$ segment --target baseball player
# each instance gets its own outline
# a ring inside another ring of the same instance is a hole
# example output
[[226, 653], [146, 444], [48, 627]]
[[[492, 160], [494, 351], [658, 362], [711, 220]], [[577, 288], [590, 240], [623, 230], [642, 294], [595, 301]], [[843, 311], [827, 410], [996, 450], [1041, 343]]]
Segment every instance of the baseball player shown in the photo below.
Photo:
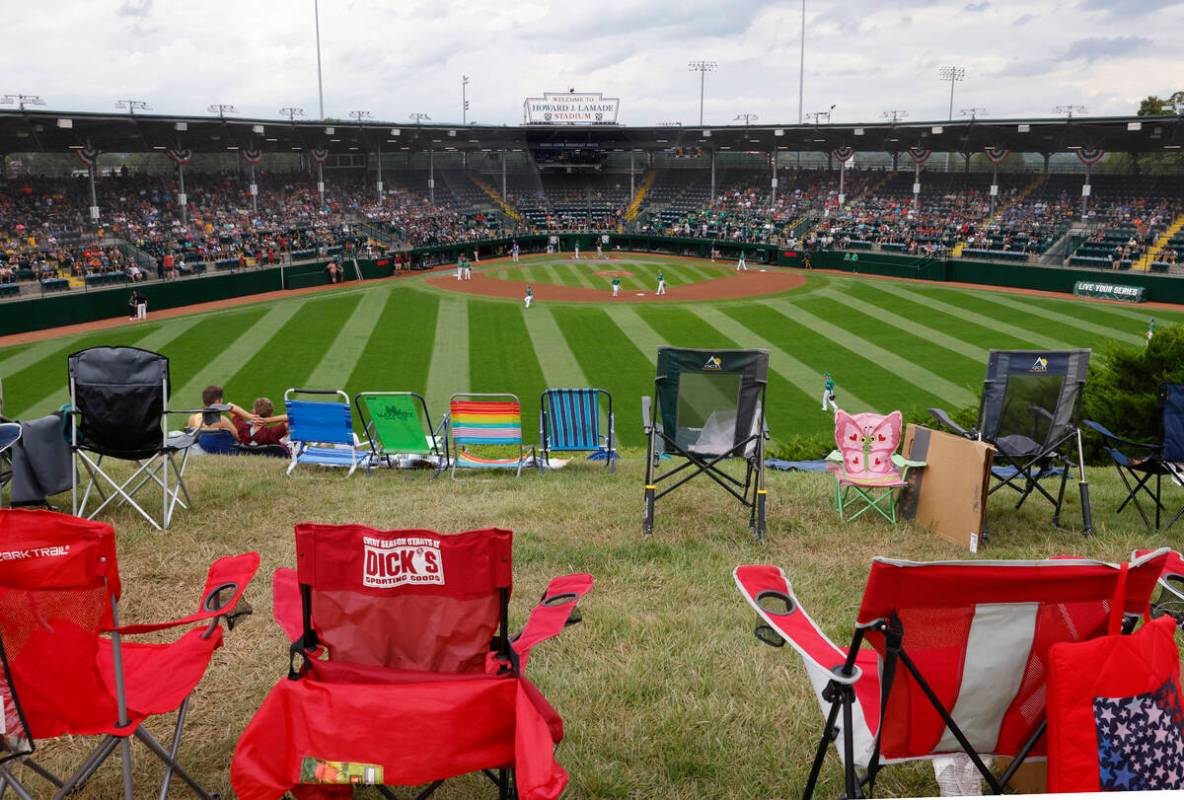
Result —
[[1149, 321], [1149, 325], [1146, 335], [1146, 337], [1149, 344], [1153, 338], [1155, 334], [1156, 324], [1155, 320], [1152, 316]]
[[512, 262], [516, 263], [519, 261], [519, 257], [520, 249], [519, 245], [515, 240], [512, 245], [511, 252]]
[[602, 241], [598, 238], [596, 241], [596, 255], [597, 259], [602, 259], [603, 257]]
[[614, 277], [611, 282], [612, 288], [612, 297], [618, 297], [621, 283], [621, 279], [618, 277]]
[[745, 253], [742, 251], [739, 256], [738, 263], [737, 261], [736, 271], [747, 271], [745, 260]]
[[463, 279], [464, 261], [464, 255], [458, 255], [456, 266], [456, 278], [459, 282]]
[[532, 287], [528, 285], [525, 291], [524, 302], [526, 310], [530, 308], [533, 300], [533, 294]]
[[837, 410], [837, 405], [835, 391], [835, 383], [830, 372], [824, 372], [824, 388], [822, 394], [822, 403], [821, 407], [824, 412], [828, 411], [828, 405], [830, 410]]
[[656, 295], [666, 295], [666, 283], [664, 273], [660, 271], [658, 274], [658, 285]]
[[578, 239], [574, 244], [574, 254], [573, 258], [577, 261], [580, 257], [579, 252], [580, 252]]
[[464, 262], [464, 280], [471, 280], [472, 276], [472, 263], [466, 258]]

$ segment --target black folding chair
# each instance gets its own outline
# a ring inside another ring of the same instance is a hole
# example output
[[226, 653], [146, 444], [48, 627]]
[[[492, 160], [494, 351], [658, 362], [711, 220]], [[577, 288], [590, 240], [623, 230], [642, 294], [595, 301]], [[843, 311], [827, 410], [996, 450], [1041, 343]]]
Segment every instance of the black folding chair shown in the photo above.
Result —
[[[170, 392], [169, 363], [165, 356], [138, 348], [105, 346], [86, 349], [68, 356], [71, 408], [70, 434], [72, 461], [72, 506], [74, 515], [92, 520], [110, 504], [129, 504], [157, 529], [169, 529], [176, 506], [187, 508], [192, 503], [183, 480], [190, 449], [198, 437], [194, 431], [169, 438], [167, 415], [199, 413], [195, 411], [170, 410], [167, 406]], [[161, 511], [159, 521], [134, 499], [136, 494], [147, 485], [161, 489]], [[102, 468], [106, 458], [136, 462], [138, 468], [125, 480], [116, 480]], [[86, 472], [87, 479], [80, 498], [80, 467]], [[92, 493], [98, 495], [98, 505], [89, 509]]]
[[[749, 523], [758, 541], [763, 541], [765, 530], [766, 493], [764, 474], [764, 443], [768, 437], [764, 414], [768, 366], [768, 350], [707, 350], [659, 347], [655, 386], [656, 406], [649, 397], [642, 397], [643, 423], [648, 442], [644, 496], [645, 500], [644, 534], [650, 536], [653, 530], [656, 501], [700, 475], [709, 477], [749, 509]], [[743, 482], [720, 467], [729, 458], [744, 458], [747, 464]], [[656, 473], [662, 455], [682, 457], [687, 460], [661, 474]], [[659, 483], [672, 481], [660, 490]]]
[[[1178, 483], [1184, 482], [1184, 384], [1165, 383], [1160, 386], [1159, 395], [1161, 441], [1157, 443], [1141, 443], [1119, 437], [1102, 424], [1090, 419], [1082, 422], [1103, 437], [1103, 449], [1109, 455], [1128, 493], [1116, 511], [1120, 514], [1129, 504], [1133, 504], [1148, 529], [1159, 529], [1161, 525], [1161, 512], [1165, 510], [1162, 501], [1162, 480], [1166, 476]], [[1140, 493], [1154, 505], [1154, 526], [1149, 515], [1140, 502]], [[1164, 529], [1170, 529], [1184, 514], [1184, 505], [1173, 516]]]
[[[1088, 536], [1092, 531], [1092, 520], [1078, 418], [1091, 350], [1081, 349], [1065, 351], [992, 350], [989, 355], [977, 426], [970, 429], [961, 428], [943, 409], [930, 408], [930, 413], [943, 427], [961, 436], [991, 443], [996, 451], [992, 473], [993, 482], [987, 494], [1006, 488], [1018, 492], [1017, 510], [1033, 493], [1043, 497], [1054, 507], [1053, 524], [1058, 528], [1070, 469], [1077, 468], [1084, 532]], [[1055, 496], [1039, 482], [1043, 479], [1060, 476]], [[984, 529], [983, 541], [989, 537]]]
[[4, 417], [0, 417], [0, 507], [5, 507], [5, 491], [12, 479], [12, 470], [11, 457], [8, 453], [21, 437], [22, 430], [19, 424], [4, 421]]

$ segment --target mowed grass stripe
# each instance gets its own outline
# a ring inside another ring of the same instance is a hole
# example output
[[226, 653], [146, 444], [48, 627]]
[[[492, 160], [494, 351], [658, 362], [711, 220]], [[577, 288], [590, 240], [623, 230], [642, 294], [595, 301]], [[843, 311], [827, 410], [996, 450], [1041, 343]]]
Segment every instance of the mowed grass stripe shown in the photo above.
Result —
[[[1043, 318], [1055, 323], [1091, 333], [1101, 337], [1120, 341], [1129, 344], [1143, 344], [1146, 338], [1106, 325], [1098, 324], [1078, 317], [1052, 310], [1038, 303], [1024, 301], [998, 293], [980, 293], [976, 296], [1002, 307], [1019, 311], [1026, 314]], [[1081, 308], [1080, 313], [1090, 313], [1091, 309]]]
[[[199, 321], [199, 317], [192, 317], [179, 320], [173, 324], [165, 323], [156, 330], [134, 342], [135, 346], [143, 349], [161, 352], [170, 344], [189, 332]], [[53, 412], [69, 399], [68, 385], [64, 382], [62, 386], [56, 387], [42, 399], [32, 404], [25, 412], [26, 416], [37, 417]], [[113, 339], [104, 344], [115, 344]]]
[[0, 362], [0, 379], [16, 373], [25, 368], [42, 360], [62, 348], [62, 339], [54, 338], [26, 345], [9, 348], [4, 351], [4, 358]]
[[555, 321], [591, 386], [608, 390], [614, 402], [615, 434], [623, 443], [636, 446], [644, 443], [639, 412], [639, 397], [653, 394], [656, 352], [644, 353], [636, 341], [626, 334], [603, 309], [577, 306], [565, 306], [554, 311]]
[[508, 303], [471, 302], [469, 311], [470, 387], [473, 392], [507, 392], [517, 395], [521, 403], [523, 434], [525, 441], [536, 441], [538, 428], [538, 397], [545, 387], [545, 380], [523, 317], [525, 313], [534, 313], [538, 308], [528, 310]]
[[888, 280], [877, 281], [877, 288], [882, 292], [904, 298], [920, 305], [928, 307], [974, 323], [992, 331], [1003, 332], [1026, 341], [1033, 348], [1064, 349], [1072, 349], [1078, 346], [1053, 337], [1043, 332], [1032, 330], [1010, 321], [1001, 320], [997, 315], [990, 313], [990, 308], [982, 309], [988, 313], [974, 312], [971, 302], [973, 298], [965, 294], [960, 294], [956, 299], [957, 303], [947, 303], [933, 296], [923, 288], [913, 284], [904, 285]]
[[310, 387], [344, 388], [355, 369], [387, 305], [392, 290], [373, 289], [362, 294], [350, 317], [340, 329], [336, 337], [308, 377], [307, 382]]
[[523, 316], [528, 334], [548, 388], [578, 388], [588, 386], [587, 380], [574, 354], [562, 333], [551, 311], [544, 306], [528, 309], [519, 309]]
[[[362, 391], [412, 391], [425, 394], [436, 334], [440, 299], [438, 294], [400, 288], [386, 294], [384, 307], [368, 335], [367, 341], [346, 382], [346, 387], [351, 397]], [[434, 422], [443, 409], [430, 407]]]
[[[856, 354], [869, 358], [882, 367], [889, 369], [900, 378], [954, 406], [963, 406], [975, 403], [976, 394], [964, 386], [920, 365], [918, 356], [928, 350], [933, 351], [924, 343], [904, 333], [892, 338], [904, 347], [913, 357], [905, 357], [875, 342], [876, 338], [886, 338], [884, 329], [868, 318], [855, 314], [844, 316], [840, 307], [824, 299], [811, 298], [788, 307], [784, 302], [769, 301], [765, 304], [804, 324]], [[960, 372], [973, 367], [973, 363], [955, 356], [952, 362], [947, 359], [947, 366]], [[842, 327], [831, 322], [825, 317], [845, 319]], [[860, 324], [860, 318], [873, 324]], [[931, 363], [931, 358], [925, 358], [925, 363]]]
[[[831, 287], [818, 293], [818, 297], [825, 298], [902, 331], [913, 334], [927, 342], [981, 364], [985, 363], [990, 353], [987, 349], [969, 343], [924, 324], [918, 320], [895, 313], [883, 305], [869, 303], [852, 296], [848, 287]], [[898, 351], [908, 352], [899, 347]]]
[[[215, 317], [207, 321], [215, 323], [208, 337], [194, 339], [206, 361], [188, 373], [189, 377], [173, 395], [183, 404], [194, 405], [200, 403], [201, 390], [211, 384], [223, 385], [277, 333], [296, 313], [304, 303], [288, 301], [275, 305], [251, 319], [238, 321], [247, 323], [238, 330], [228, 325], [224, 330], [221, 325], [228, 321], [223, 317]], [[198, 355], [191, 346], [187, 355]]]
[[424, 394], [430, 409], [443, 409], [437, 413], [443, 414], [446, 410], [449, 396], [456, 392], [469, 391], [470, 363], [469, 300], [449, 298], [439, 301], [434, 337], [431, 343], [431, 359]]
[[282, 402], [284, 392], [289, 388], [342, 389], [341, 385], [314, 385], [309, 380], [310, 374], [328, 350], [360, 301], [361, 295], [354, 294], [304, 302], [298, 306], [295, 313], [270, 336], [252, 330], [246, 337], [255, 340], [256, 352], [224, 383], [227, 396], [246, 408], [256, 397], [269, 397], [278, 407]]
[[[940, 330], [957, 341], [986, 345], [983, 349], [987, 353], [991, 348], [1024, 349], [1036, 347], [1033, 343], [999, 330], [998, 326], [987, 327], [966, 320], [951, 313], [937, 309], [920, 302], [882, 292], [875, 284], [880, 282], [853, 282], [843, 287], [844, 296], [856, 298], [877, 308], [894, 313], [906, 320], [923, 320], [931, 328]], [[794, 295], [787, 299], [796, 300], [798, 296]]]

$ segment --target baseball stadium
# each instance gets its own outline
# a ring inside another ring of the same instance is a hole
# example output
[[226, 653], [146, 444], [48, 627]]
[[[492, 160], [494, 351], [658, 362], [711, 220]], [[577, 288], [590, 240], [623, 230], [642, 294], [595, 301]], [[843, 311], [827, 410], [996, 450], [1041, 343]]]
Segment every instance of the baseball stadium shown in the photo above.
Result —
[[[941, 66], [949, 113], [802, 112], [801, 93], [824, 94], [825, 74], [806, 70], [807, 20], [826, 31], [827, 14], [791, 4], [779, 56], [801, 61], [796, 114], [774, 101], [785, 85], [746, 85], [778, 110], [728, 116], [705, 93], [726, 62], [693, 61], [682, 123], [631, 115], [627, 93], [521, 88], [521, 106], [482, 111], [497, 124], [468, 121], [479, 77], [461, 76], [459, 114], [326, 114], [321, 59], [359, 86], [372, 86], [326, 21], [371, 13], [314, 3], [317, 113], [288, 105], [279, 114], [165, 99], [108, 101], [98, 88], [0, 99], [0, 345], [0, 798], [464, 799], [897, 797], [1184, 790], [1184, 715], [1180, 692], [1184, 578], [1184, 267], [1184, 97], [1149, 75], [1122, 74], [1128, 105], [1058, 106], [1054, 114], [954, 114], [954, 90], [974, 93], [974, 67]], [[195, 58], [191, 76], [162, 67], [160, 93], [181, 96], [219, 70]], [[111, 14], [167, 27], [172, 12], [131, 1]], [[241, 77], [234, 79], [259, 110], [287, 101]], [[1104, 43], [1093, 41], [1084, 63], [1102, 79]], [[718, 23], [725, 4], [686, 11]], [[426, 40], [438, 23], [407, 11]], [[531, 69], [549, 80], [545, 58], [523, 55]], [[983, 62], [1008, 45], [976, 43]]]

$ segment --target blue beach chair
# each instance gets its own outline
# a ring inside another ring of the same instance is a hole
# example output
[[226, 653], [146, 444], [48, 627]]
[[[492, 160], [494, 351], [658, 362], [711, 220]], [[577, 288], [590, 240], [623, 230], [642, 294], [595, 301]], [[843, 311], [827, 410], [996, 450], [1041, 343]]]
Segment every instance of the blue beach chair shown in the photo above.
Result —
[[[353, 431], [349, 396], [341, 390], [288, 389], [284, 396], [291, 446], [291, 461], [287, 470], [289, 476], [299, 464], [313, 464], [332, 467], [348, 467], [347, 478], [354, 473], [365, 457], [365, 453], [359, 451]], [[312, 395], [334, 397], [334, 401], [292, 399], [297, 395]]]
[[[616, 454], [613, 447], [614, 421], [611, 393], [595, 388], [569, 389], [550, 388], [541, 394], [540, 428], [541, 468], [550, 466], [550, 452], [591, 452], [588, 460], [604, 460], [610, 471], [615, 470]], [[602, 396], [605, 400], [607, 425], [605, 433], [601, 433], [600, 407]]]

